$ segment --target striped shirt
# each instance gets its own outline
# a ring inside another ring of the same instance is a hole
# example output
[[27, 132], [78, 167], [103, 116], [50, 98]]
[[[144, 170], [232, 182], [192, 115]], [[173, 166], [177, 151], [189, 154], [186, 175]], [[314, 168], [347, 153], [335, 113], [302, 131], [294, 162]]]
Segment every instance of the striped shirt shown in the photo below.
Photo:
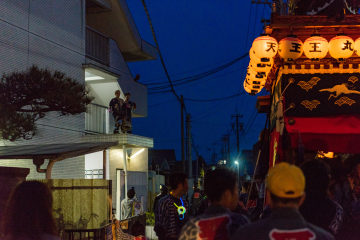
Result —
[[[168, 195], [163, 198], [159, 202], [157, 214], [158, 222], [157, 227], [161, 229], [161, 236], [167, 239], [178, 239], [181, 229], [188, 219], [188, 204], [185, 200], [181, 200], [172, 196], [173, 195]], [[178, 213], [178, 207], [182, 207], [180, 206], [184, 206], [186, 210], [184, 214], [182, 215]]]

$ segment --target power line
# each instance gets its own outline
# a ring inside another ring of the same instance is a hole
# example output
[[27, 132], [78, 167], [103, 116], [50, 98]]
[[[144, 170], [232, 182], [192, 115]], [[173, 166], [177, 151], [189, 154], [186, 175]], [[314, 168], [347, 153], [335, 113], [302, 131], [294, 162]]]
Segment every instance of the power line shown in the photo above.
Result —
[[244, 39], [246, 39], [244, 43], [244, 48], [246, 51], [246, 49], [248, 42], [249, 35], [250, 25], [251, 20], [252, 16], [252, 4], [250, 4], [250, 11], [248, 24], [246, 38]]
[[[169, 83], [171, 91], [175, 96], [180, 103], [181, 103], [181, 100], [179, 96], [176, 92], [175, 90], [171, 79], [165, 64], [165, 62], [162, 56], [160, 49], [159, 44], [157, 40], [155, 32], [150, 15], [148, 9], [146, 5], [145, 0], [142, 0], [142, 3], [147, 16], [148, 20], [152, 33], [153, 38], [157, 48], [159, 57], [165, 73]], [[186, 113], [186, 108], [184, 104], [184, 109]]]
[[176, 100], [167, 100], [169, 101], [164, 101], [150, 105], [147, 107], [151, 108], [159, 106], [164, 104], [171, 103], [175, 101], [178, 101]]
[[215, 111], [216, 113], [216, 109], [220, 109], [218, 107], [220, 106], [221, 102], [216, 103], [218, 104], [215, 103], [215, 107], [213, 104], [210, 108], [208, 108], [206, 112], [201, 114], [202, 115], [198, 115], [197, 118], [196, 118], [192, 120], [194, 122], [195, 120], [195, 122], [208, 116], [209, 115], [214, 113]]
[[242, 93], [237, 93], [229, 96], [217, 98], [207, 99], [197, 99], [189, 98], [185, 98], [183, 99], [187, 101], [200, 102], [209, 102], [220, 101], [233, 98], [239, 96], [243, 95], [243, 91]]
[[[174, 79], [174, 76], [180, 76], [181, 78], [185, 78], [181, 76], [187, 75], [191, 76], [197, 74], [197, 72], [207, 71], [205, 70], [215, 68], [223, 64], [232, 60], [234, 58], [232, 57], [233, 58], [228, 58], [213, 62], [214, 63], [204, 64], [206, 65], [193, 66], [193, 68], [171, 74]], [[152, 77], [149, 79], [146, 78], [140, 82], [145, 85], [150, 84], [154, 82], [158, 81], [158, 83], [167, 83], [167, 81], [166, 77], [160, 76], [156, 76], [158, 77]]]
[[258, 115], [258, 113], [256, 109], [255, 110], [255, 111], [253, 115], [252, 120], [250, 117], [247, 125], [247, 127], [245, 129], [245, 135], [246, 135], [253, 125]]
[[[224, 64], [201, 73], [186, 77], [177, 80], [171, 81], [173, 82], [175, 86], [181, 84], [190, 82], [201, 79], [216, 73], [225, 69], [231, 66], [237, 62], [248, 56], [248, 52], [247, 52], [241, 56], [234, 59]], [[149, 83], [145, 84], [148, 86], [155, 85], [160, 85], [157, 87], [148, 88], [151, 90], [156, 90], [170, 87], [167, 83], [161, 82], [154, 82], [153, 83]]]
[[[170, 89], [166, 89], [170, 86], [163, 86], [161, 87], [148, 88], [150, 91], [149, 90], [149, 95], [165, 93], [168, 93], [172, 91]], [[200, 80], [206, 77], [222, 70], [224, 69], [222, 69], [215, 72], [208, 74], [205, 77], [204, 75], [200, 77], [195, 78], [185, 81], [179, 83], [175, 83], [174, 86], [178, 86], [195, 82], [196, 81]], [[214, 79], [219, 77], [227, 75], [234, 72], [241, 71], [243, 71], [238, 69], [237, 70], [231, 71], [218, 76], [215, 76]], [[247, 53], [241, 57], [245, 57], [249, 54]], [[239, 90], [240, 92], [241, 88], [241, 86]], [[152, 89], [154, 91], [151, 91]], [[159, 91], [160, 89], [162, 91]], [[158, 91], [156, 91], [157, 89]]]

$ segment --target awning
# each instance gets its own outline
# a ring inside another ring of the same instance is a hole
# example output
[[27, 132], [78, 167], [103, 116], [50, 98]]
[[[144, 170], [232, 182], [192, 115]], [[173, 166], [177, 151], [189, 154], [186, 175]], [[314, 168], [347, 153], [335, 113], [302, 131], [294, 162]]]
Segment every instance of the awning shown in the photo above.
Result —
[[[27, 145], [5, 146], [0, 146], [0, 159], [31, 159], [36, 167], [37, 172], [46, 173], [46, 178], [50, 180], [53, 165], [57, 162], [62, 160], [96, 152], [101, 151], [114, 146], [118, 145], [118, 142], [84, 142], [82, 143], [51, 144], [35, 145]], [[46, 168], [41, 169], [45, 159], [49, 160]]]
[[118, 144], [117, 142], [84, 142], [82, 143], [53, 144], [33, 145], [27, 145], [5, 146], [0, 146], [0, 159], [31, 159], [35, 158], [52, 159], [61, 157], [62, 158], [70, 158], [79, 156], [103, 150]]
[[320, 150], [325, 152], [348, 153], [360, 153], [360, 115], [341, 115], [343, 116], [323, 117], [285, 117], [285, 125], [291, 139], [291, 145], [295, 148], [302, 144], [304, 149], [316, 151]]

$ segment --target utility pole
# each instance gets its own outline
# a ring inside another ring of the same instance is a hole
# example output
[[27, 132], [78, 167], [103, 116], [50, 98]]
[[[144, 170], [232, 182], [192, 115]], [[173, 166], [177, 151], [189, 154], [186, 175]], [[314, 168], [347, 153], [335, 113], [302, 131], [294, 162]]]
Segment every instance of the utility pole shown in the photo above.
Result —
[[199, 165], [199, 158], [200, 156], [197, 148], [195, 144], [194, 145], [194, 141], [192, 141], [192, 146], [196, 154], [196, 158], [195, 171], [195, 177], [196, 181], [198, 179]]
[[230, 162], [230, 134], [228, 134], [226, 135], [227, 145], [227, 164], [231, 163]]
[[181, 104], [181, 154], [182, 166], [183, 172], [186, 172], [185, 153], [185, 148], [184, 125], [184, 101], [183, 96], [182, 94], [180, 98]]
[[240, 143], [240, 131], [241, 131], [243, 127], [243, 123], [241, 123], [240, 124], [239, 119], [243, 117], [243, 115], [238, 114], [234, 114], [233, 113], [232, 118], [235, 118], [236, 120], [235, 124], [236, 130], [235, 129], [236, 133], [237, 147], [237, 153], [239, 157], [240, 153], [240, 145], [239, 147]]
[[192, 115], [188, 114], [186, 116], [186, 120], [187, 138], [187, 152], [188, 170], [188, 178], [191, 179], [192, 177], [192, 156], [191, 151], [192, 153], [191, 144], [191, 116]]
[[227, 162], [228, 163], [230, 159], [230, 136], [229, 134], [225, 134], [223, 137], [223, 139], [222, 139], [224, 143], [224, 157]]

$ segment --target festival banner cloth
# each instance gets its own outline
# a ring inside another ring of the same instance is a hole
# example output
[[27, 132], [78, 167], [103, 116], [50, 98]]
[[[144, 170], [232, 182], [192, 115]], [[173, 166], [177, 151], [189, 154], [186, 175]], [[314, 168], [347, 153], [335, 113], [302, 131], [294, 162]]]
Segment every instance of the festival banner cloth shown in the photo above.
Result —
[[360, 73], [336, 73], [334, 74], [283, 74], [281, 81], [282, 91], [284, 91], [284, 101], [285, 105], [284, 110], [286, 116], [313, 117], [328, 116], [333, 116], [345, 114], [360, 114]]
[[284, 97], [283, 104], [284, 121], [286, 130], [289, 134], [293, 148], [297, 148], [301, 145], [307, 150], [343, 153], [360, 153], [360, 149], [359, 145], [360, 139], [360, 73], [336, 73], [334, 74], [286, 74], [282, 75], [280, 90]]

